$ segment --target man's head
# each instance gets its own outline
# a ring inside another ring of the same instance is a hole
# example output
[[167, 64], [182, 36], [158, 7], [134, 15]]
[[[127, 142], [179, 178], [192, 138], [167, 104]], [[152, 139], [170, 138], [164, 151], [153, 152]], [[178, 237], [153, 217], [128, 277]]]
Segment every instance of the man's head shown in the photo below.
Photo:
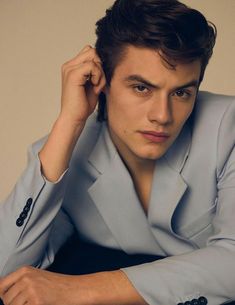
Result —
[[[200, 83], [204, 75], [205, 69], [212, 54], [216, 36], [216, 31], [214, 26], [207, 22], [205, 18], [199, 11], [190, 8], [176, 0], [116, 0], [112, 7], [106, 11], [106, 15], [97, 22], [96, 35], [97, 33], [96, 50], [102, 62], [106, 78], [107, 84], [109, 86], [115, 69], [125, 54], [126, 47], [129, 45], [153, 49], [160, 54], [163, 60], [170, 68], [174, 68], [177, 63], [188, 63], [199, 59], [201, 64]], [[99, 109], [99, 120], [103, 121], [105, 109], [105, 97], [101, 94]]]
[[199, 85], [202, 80], [206, 66], [212, 54], [216, 34], [212, 26], [208, 24], [202, 14], [175, 0], [117, 0], [111, 9], [107, 10], [106, 16], [97, 22], [97, 35], [96, 50], [102, 62], [107, 82], [104, 94], [100, 95], [98, 120], [102, 121], [107, 116], [109, 131], [113, 141], [123, 158], [130, 161], [153, 161], [161, 157], [174, 142], [192, 111], [194, 106]]

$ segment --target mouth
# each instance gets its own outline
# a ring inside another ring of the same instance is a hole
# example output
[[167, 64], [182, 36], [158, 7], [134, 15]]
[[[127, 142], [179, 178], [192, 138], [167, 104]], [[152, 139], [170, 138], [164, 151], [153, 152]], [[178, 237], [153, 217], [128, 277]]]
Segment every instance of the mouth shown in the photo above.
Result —
[[159, 143], [163, 143], [167, 141], [169, 139], [170, 135], [167, 133], [163, 132], [147, 131], [140, 131], [140, 134], [146, 139], [152, 141], [150, 142]]

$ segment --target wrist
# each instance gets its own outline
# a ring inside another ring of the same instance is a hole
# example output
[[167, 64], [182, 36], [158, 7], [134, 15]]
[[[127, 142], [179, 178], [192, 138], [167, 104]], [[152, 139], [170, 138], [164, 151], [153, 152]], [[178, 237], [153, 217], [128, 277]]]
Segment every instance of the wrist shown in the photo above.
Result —
[[65, 116], [59, 116], [54, 124], [47, 141], [39, 153], [39, 157], [41, 162], [42, 173], [48, 181], [55, 183], [69, 166], [69, 164], [72, 154], [73, 150], [80, 135], [84, 127], [85, 123], [75, 124]]
[[61, 112], [58, 117], [55, 123], [58, 127], [63, 129], [64, 131], [67, 130], [74, 133], [74, 135], [78, 134], [78, 137], [86, 124], [86, 120], [73, 120], [70, 116], [66, 114]]
[[133, 305], [131, 304], [140, 305], [146, 305], [146, 303], [133, 286], [128, 279], [124, 273], [120, 269], [115, 271], [102, 272], [86, 275], [78, 276], [77, 280], [78, 280], [77, 286], [78, 286], [80, 291], [77, 291], [78, 295], [83, 298], [84, 304], [91, 305]]

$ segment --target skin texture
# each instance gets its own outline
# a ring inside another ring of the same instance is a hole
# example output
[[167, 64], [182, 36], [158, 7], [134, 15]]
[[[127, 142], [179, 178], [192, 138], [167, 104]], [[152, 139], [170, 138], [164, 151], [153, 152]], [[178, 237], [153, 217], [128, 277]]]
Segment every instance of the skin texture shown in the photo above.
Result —
[[[175, 70], [167, 67], [160, 56], [156, 51], [144, 48], [138, 48], [129, 46], [123, 59], [116, 68], [112, 79], [110, 88], [106, 90], [106, 94], [108, 101], [108, 123], [111, 136], [120, 153], [129, 166], [133, 170], [140, 165], [144, 168], [163, 155], [172, 144], [180, 132], [184, 123], [192, 112], [197, 92], [201, 66], [199, 60], [188, 64], [177, 65]], [[143, 137], [140, 131], [146, 131], [165, 132], [170, 136], [164, 143], [155, 143]], [[147, 85], [133, 76], [138, 76], [142, 78], [155, 86], [155, 88]], [[194, 85], [182, 88], [183, 85], [194, 82]]]
[[[175, 69], [169, 69], [156, 51], [144, 48], [128, 47], [124, 57], [116, 68], [109, 87], [105, 86], [106, 82], [102, 68], [94, 49], [87, 45], [77, 56], [62, 66], [62, 95], [61, 112], [53, 127], [48, 140], [39, 155], [45, 177], [52, 182], [56, 181], [67, 167], [75, 144], [83, 129], [87, 118], [94, 110], [97, 103], [98, 94], [103, 90], [107, 97], [108, 126], [111, 137], [132, 176], [137, 192], [145, 210], [147, 210], [147, 206], [155, 160], [161, 157], [173, 143], [193, 109], [198, 88], [200, 71], [200, 63], [196, 61], [189, 64], [178, 64]], [[77, 276], [62, 275], [30, 267], [23, 267], [0, 279], [0, 296], [3, 300], [5, 305], [80, 305], [145, 305], [146, 303], [138, 293], [121, 270]], [[144, 131], [166, 132], [168, 136], [167, 140], [158, 142], [147, 139], [140, 133]], [[185, 84], [194, 83], [189, 86]]]

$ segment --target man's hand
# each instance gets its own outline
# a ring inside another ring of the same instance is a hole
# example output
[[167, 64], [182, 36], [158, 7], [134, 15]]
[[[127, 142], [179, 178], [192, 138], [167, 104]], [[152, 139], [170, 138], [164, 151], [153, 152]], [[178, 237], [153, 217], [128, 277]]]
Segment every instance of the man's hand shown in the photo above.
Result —
[[93, 273], [93, 274], [75, 276], [59, 274], [30, 267], [23, 267], [8, 275], [0, 280], [0, 297], [6, 305], [92, 305], [145, 305], [147, 304], [140, 295], [139, 295], [123, 272], [119, 270], [115, 271]]
[[69, 118], [72, 123], [76, 124], [80, 124], [86, 121], [88, 117], [94, 110], [96, 106], [99, 94], [104, 87], [106, 82], [100, 59], [96, 53], [95, 49], [88, 45], [86, 45], [76, 57], [62, 65], [62, 86], [61, 115]]
[[[79, 291], [79, 287], [77, 286], [76, 277], [54, 273], [30, 267], [23, 267], [5, 277], [0, 280], [0, 296], [4, 303], [4, 305], [22, 305], [27, 303], [29, 305], [67, 305], [74, 304], [72, 305], [86, 304], [81, 302], [85, 292], [83, 292], [83, 295], [78, 295]], [[88, 295], [86, 299], [90, 299]]]

